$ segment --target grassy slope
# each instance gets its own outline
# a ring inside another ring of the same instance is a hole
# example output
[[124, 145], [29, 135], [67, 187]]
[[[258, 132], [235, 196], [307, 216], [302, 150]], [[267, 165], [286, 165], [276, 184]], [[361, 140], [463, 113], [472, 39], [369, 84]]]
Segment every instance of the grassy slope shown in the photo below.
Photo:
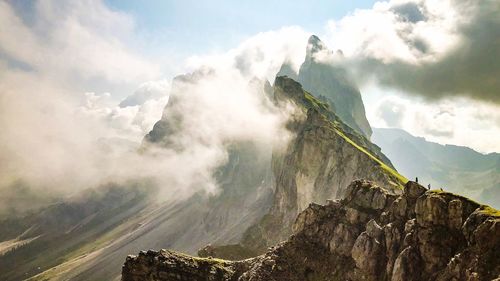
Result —
[[408, 180], [407, 178], [400, 174], [394, 169], [390, 167], [373, 154], [365, 143], [369, 141], [364, 137], [352, 130], [351, 132], [347, 133], [345, 129], [347, 125], [341, 123], [341, 121], [329, 110], [329, 106], [325, 103], [316, 98], [311, 94], [306, 91], [304, 91], [303, 105], [310, 110], [316, 110], [322, 114], [330, 123], [336, 133], [357, 149], [368, 156], [379, 164], [382, 169], [390, 175], [390, 177], [395, 179], [395, 184], [401, 188]]

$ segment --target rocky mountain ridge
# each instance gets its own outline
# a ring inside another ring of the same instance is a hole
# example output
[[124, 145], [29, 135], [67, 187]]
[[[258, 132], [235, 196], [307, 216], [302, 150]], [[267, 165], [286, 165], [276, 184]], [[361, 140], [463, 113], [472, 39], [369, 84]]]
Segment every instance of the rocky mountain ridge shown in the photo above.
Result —
[[240, 261], [227, 261], [209, 258], [196, 258], [165, 250], [141, 252], [138, 256], [128, 256], [121, 272], [123, 281], [204, 280], [225, 281], [298, 280], [390, 280], [394, 281], [431, 280], [500, 280], [500, 212], [489, 207], [475, 202], [461, 196], [437, 190], [428, 190], [414, 182], [407, 182], [401, 195], [392, 194], [372, 182], [357, 179], [348, 186], [344, 199], [330, 201], [325, 205], [311, 204], [296, 218], [293, 235], [286, 241], [270, 248], [261, 256]]
[[381, 153], [379, 148], [370, 143], [366, 138], [343, 123], [330, 109], [328, 105], [315, 98], [309, 93], [303, 90], [301, 85], [292, 79], [285, 77], [276, 77], [274, 85], [274, 98], [277, 103], [292, 102], [301, 110], [288, 127], [296, 135], [284, 151], [273, 152], [273, 171], [275, 182], [273, 205], [270, 210], [259, 223], [247, 230], [240, 244], [257, 252], [261, 252], [268, 247], [286, 239], [291, 231], [291, 226], [298, 213], [303, 210], [312, 202], [322, 203], [327, 198], [339, 198], [344, 194], [346, 186], [353, 180], [359, 178], [367, 178], [381, 185], [386, 186], [388, 191], [396, 193], [400, 192], [400, 187], [406, 180], [394, 170], [389, 160]]
[[341, 63], [343, 56], [341, 52], [333, 53], [317, 36], [311, 35], [308, 41], [305, 58], [297, 74], [287, 62], [283, 64], [277, 76], [287, 76], [295, 80], [301, 84], [305, 90], [309, 92], [319, 99], [327, 103], [331, 109], [343, 122], [362, 135], [369, 139], [372, 133], [371, 128], [365, 114], [365, 110], [360, 91], [357, 86]]

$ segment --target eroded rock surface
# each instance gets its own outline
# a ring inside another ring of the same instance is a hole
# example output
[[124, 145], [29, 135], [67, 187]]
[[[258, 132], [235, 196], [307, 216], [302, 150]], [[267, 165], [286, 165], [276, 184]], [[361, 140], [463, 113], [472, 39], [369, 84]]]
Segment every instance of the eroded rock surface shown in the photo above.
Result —
[[136, 257], [128, 257], [123, 269], [123, 280], [225, 280], [251, 281], [270, 280], [326, 280], [389, 280], [393, 281], [422, 280], [492, 280], [500, 277], [500, 212], [460, 196], [445, 192], [429, 191], [414, 182], [407, 183], [401, 196], [392, 194], [368, 181], [356, 180], [347, 187], [345, 199], [329, 201], [326, 205], [312, 204], [299, 214], [293, 227], [294, 233], [287, 241], [269, 249], [265, 254], [255, 258], [234, 262], [190, 257], [166, 251], [143, 253]]
[[[379, 148], [372, 144], [364, 137], [343, 123], [331, 110], [327, 104], [323, 103], [304, 90], [298, 82], [286, 77], [277, 77], [274, 86], [274, 97], [277, 104], [284, 106], [283, 103], [294, 103], [298, 109], [289, 125], [289, 129], [294, 133], [294, 137], [285, 149], [273, 151], [272, 167], [275, 183], [272, 207], [259, 223], [249, 228], [245, 233], [241, 242], [243, 246], [257, 252], [262, 253], [269, 247], [287, 239], [291, 232], [293, 223], [298, 214], [305, 209], [312, 202], [324, 204], [327, 198], [342, 198], [349, 183], [356, 179], [365, 178], [385, 187], [389, 191], [396, 193], [401, 191], [399, 187], [403, 184], [393, 169], [389, 160], [380, 152]], [[364, 205], [376, 204], [377, 208], [382, 208], [383, 197], [372, 199], [369, 193], [366, 198], [360, 195], [358, 200], [365, 200]]]

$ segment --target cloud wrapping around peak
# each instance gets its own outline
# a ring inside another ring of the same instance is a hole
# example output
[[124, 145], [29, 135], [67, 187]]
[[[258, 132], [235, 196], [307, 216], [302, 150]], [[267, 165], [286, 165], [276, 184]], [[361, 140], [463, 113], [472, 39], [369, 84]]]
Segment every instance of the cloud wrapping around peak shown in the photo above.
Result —
[[[266, 101], [261, 89], [257, 90], [249, 83], [255, 76], [272, 78], [285, 58], [304, 55], [306, 33], [298, 28], [288, 28], [256, 35], [227, 53], [190, 59], [188, 64], [193, 70], [203, 66], [215, 71], [214, 75], [204, 78], [179, 95], [175, 106], [167, 114], [183, 116], [184, 129], [174, 136], [181, 151], [159, 146], [139, 154], [140, 143], [144, 136], [161, 117], [169, 96], [170, 82], [159, 78], [158, 66], [129, 47], [134, 35], [134, 22], [129, 16], [111, 10], [101, 1], [89, 1], [62, 3], [42, 0], [34, 2], [33, 13], [27, 16], [8, 2], [0, 2], [0, 124], [2, 131], [0, 138], [0, 161], [9, 164], [0, 170], [0, 189], [21, 181], [34, 189], [70, 193], [109, 182], [121, 183], [140, 178], [148, 178], [159, 185], [165, 192], [182, 197], [204, 190], [217, 192], [217, 184], [212, 177], [215, 169], [226, 162], [229, 144], [240, 142], [252, 143], [266, 149], [285, 140], [288, 134], [284, 127], [286, 112], [279, 111]], [[116, 84], [136, 88], [135, 92], [123, 99], [123, 93], [116, 93]], [[293, 46], [301, 40], [303, 47]], [[111, 89], [102, 91], [96, 88]]]
[[131, 95], [126, 98], [120, 102], [119, 106], [122, 107], [134, 106], [138, 105], [142, 105], [148, 101], [160, 98], [167, 96], [170, 89], [170, 82], [165, 79], [157, 81], [151, 81], [141, 84], [137, 90]]
[[[0, 162], [9, 164], [0, 170], [0, 189], [19, 179], [36, 188], [69, 192], [111, 181], [124, 181], [141, 177], [152, 178], [167, 191], [184, 196], [203, 190], [216, 192], [217, 184], [213, 178], [213, 170], [227, 162], [228, 146], [234, 143], [248, 142], [264, 148], [285, 143], [288, 135], [283, 126], [293, 109], [278, 110], [264, 98], [264, 94], [249, 83], [255, 78], [272, 81], [285, 60], [296, 72], [304, 60], [309, 33], [300, 27], [288, 27], [256, 34], [227, 52], [194, 56], [187, 59], [185, 69], [191, 71], [202, 69], [210, 70], [195, 83], [186, 83], [184, 91], [169, 98], [170, 82], [162, 78], [159, 64], [134, 48], [137, 43], [134, 18], [128, 15], [108, 8], [102, 0], [69, 1], [41, 0], [35, 2], [30, 13], [16, 6], [19, 2], [0, 1]], [[358, 10], [341, 20], [329, 23], [326, 42], [335, 49], [341, 49], [344, 55], [323, 56], [335, 63], [342, 63], [357, 70], [360, 80], [375, 77], [383, 85], [415, 93], [432, 99], [460, 95], [497, 102], [499, 85], [498, 6], [492, 1], [419, 0], [403, 1], [378, 2], [371, 10]], [[430, 103], [414, 104], [407, 99], [387, 97], [377, 105], [373, 119], [388, 126], [401, 126], [418, 135], [429, 135], [439, 140], [477, 147], [483, 151], [500, 150], [498, 143], [500, 120], [497, 107], [468, 101], [448, 102], [436, 106]], [[166, 102], [169, 108], [165, 113], [168, 122], [181, 120], [182, 128], [169, 138], [176, 147], [152, 147], [148, 153], [136, 153], [142, 138], [162, 116]], [[477, 134], [487, 137], [473, 139], [468, 132], [472, 127]], [[116, 91], [124, 84], [129, 91]], [[469, 116], [460, 124], [462, 116]]]
[[165, 136], [146, 146], [155, 148], [152, 153], [161, 153], [161, 166], [170, 168], [164, 170], [162, 185], [169, 190], [176, 190], [178, 194], [190, 194], [203, 190], [214, 194], [219, 191], [218, 184], [214, 177], [216, 170], [227, 162], [230, 149], [238, 149], [243, 145], [255, 147], [255, 157], [270, 157], [271, 148], [285, 145], [291, 135], [284, 126], [292, 109], [278, 109], [271, 101], [264, 91], [264, 81], [249, 80], [238, 68], [230, 69], [216, 65], [211, 65], [210, 71], [203, 71], [177, 78], [174, 82], [169, 102], [165, 110], [161, 126], [157, 128], [155, 134], [162, 134], [161, 127], [167, 131]]
[[285, 27], [278, 30], [259, 33], [245, 40], [237, 47], [221, 54], [217, 54], [201, 56], [193, 56], [187, 59], [187, 67], [190, 69], [197, 69], [203, 66], [215, 65], [219, 68], [231, 69], [236, 68], [246, 77], [256, 77], [260, 79], [266, 79], [272, 82], [284, 61], [287, 61], [297, 72], [304, 59], [307, 43], [307, 39], [311, 34], [298, 27]]

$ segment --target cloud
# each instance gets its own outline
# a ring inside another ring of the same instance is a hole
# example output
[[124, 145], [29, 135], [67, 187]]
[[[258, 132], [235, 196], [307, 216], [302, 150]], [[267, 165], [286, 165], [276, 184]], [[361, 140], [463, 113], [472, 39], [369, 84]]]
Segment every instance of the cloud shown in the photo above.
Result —
[[163, 110], [168, 100], [169, 86], [162, 81], [151, 81], [141, 85], [135, 93], [124, 100], [130, 102], [127, 106], [123, 106], [123, 100], [119, 105], [114, 101], [109, 93], [105, 93], [100, 95], [93, 92], [88, 92], [84, 94], [85, 98], [82, 105], [76, 111], [77, 114], [96, 123], [102, 124], [107, 127], [106, 138], [118, 138], [127, 139], [134, 142], [140, 142], [144, 136], [151, 130], [155, 122], [161, 118]]
[[97, 77], [113, 82], [125, 83], [143, 81], [157, 78], [159, 74], [159, 67], [131, 50], [127, 45], [134, 28], [134, 22], [128, 15], [108, 9], [101, 1], [90, 0], [73, 2], [64, 2], [45, 0], [33, 2], [33, 14], [23, 14], [24, 10], [14, 8], [13, 4], [4, 1], [0, 1], [0, 54], [12, 62], [29, 66], [32, 71], [43, 73], [61, 81], [74, 81], [78, 79], [90, 80]]
[[242, 144], [256, 146], [256, 154], [262, 154], [270, 155], [270, 148], [284, 145], [287, 141], [290, 134], [285, 128], [288, 115], [286, 110], [279, 109], [272, 103], [264, 92], [263, 83], [256, 83], [251, 81], [236, 68], [229, 69], [215, 65], [192, 74], [177, 78], [173, 85], [172, 93], [164, 114], [162, 128], [166, 128], [168, 133], [154, 148], [154, 153], [160, 152], [169, 155], [161, 160], [163, 166], [170, 167], [163, 172], [168, 174], [166, 184], [183, 194], [204, 190], [213, 193], [218, 191], [218, 185], [214, 177], [214, 173], [217, 168], [226, 163], [230, 148]]
[[163, 167], [170, 167], [163, 171], [164, 179], [168, 179], [168, 185], [178, 189], [180, 194], [186, 194], [186, 190], [192, 192], [203, 190], [210, 192], [217, 192], [219, 186], [214, 178], [214, 171], [226, 162], [231, 146], [242, 144], [253, 144], [256, 148], [258, 153], [269, 155], [271, 148], [285, 145], [291, 134], [286, 130], [285, 125], [288, 118], [294, 111], [293, 107], [277, 108], [269, 99], [263, 89], [267, 79], [272, 80], [283, 62], [287, 60], [292, 61], [297, 69], [304, 57], [308, 34], [299, 28], [293, 27], [258, 34], [242, 42], [239, 46], [224, 53], [190, 57], [187, 61], [188, 68], [196, 70], [193, 73], [177, 77], [172, 84], [172, 91], [160, 127], [169, 132], [159, 145], [153, 146], [154, 153], [166, 153], [168, 157], [161, 157]]
[[371, 10], [358, 10], [338, 21], [330, 21], [328, 27], [328, 41], [337, 48], [342, 49], [356, 69], [359, 78], [375, 77], [384, 85], [393, 87], [431, 99], [436, 99], [452, 96], [466, 96], [476, 99], [500, 103], [499, 85], [500, 67], [500, 20], [498, 16], [500, 7], [494, 0], [470, 0], [466, 1], [450, 0], [441, 1], [421, 0], [394, 0], [389, 2], [377, 2]]
[[[29, 16], [9, 2], [0, 2], [0, 128], [0, 162], [5, 164], [0, 171], [0, 189], [20, 182], [35, 190], [53, 191], [66, 194], [112, 181], [120, 183], [133, 179], [149, 178], [171, 196], [186, 196], [201, 190], [217, 192], [217, 185], [213, 177], [213, 171], [226, 162], [229, 146], [238, 142], [251, 143], [266, 150], [285, 141], [288, 134], [284, 127], [286, 116], [269, 102], [260, 88], [256, 89], [250, 82], [255, 76], [272, 78], [284, 59], [303, 55], [307, 35], [300, 28], [290, 28], [258, 34], [226, 53], [194, 57], [187, 62], [187, 69], [197, 69], [204, 66], [213, 70], [214, 74], [190, 85], [176, 95], [176, 102], [164, 113], [183, 121], [182, 129], [170, 138], [176, 142], [175, 148], [158, 146], [139, 151], [143, 137], [161, 117], [170, 92], [170, 81], [161, 78], [157, 65], [134, 50], [134, 20], [127, 15], [109, 9], [100, 1], [85, 1], [66, 3], [42, 0], [35, 3]], [[124, 99], [125, 94], [116, 91], [123, 83], [136, 91]], [[291, 40], [296, 34], [305, 38]], [[294, 46], [300, 41], [304, 46]]]
[[154, 99], [162, 98], [166, 96], [170, 88], [170, 84], [168, 80], [164, 79], [164, 80], [155, 81], [151, 81], [141, 84], [137, 90], [131, 95], [126, 98], [120, 102], [119, 106], [122, 107], [134, 106], [138, 105], [142, 105], [148, 101]]
[[377, 117], [384, 121], [387, 126], [392, 127], [401, 127], [404, 116], [404, 112], [406, 111], [406, 105], [403, 103], [399, 103], [396, 101], [390, 101], [380, 104], [376, 110]]
[[257, 34], [245, 40], [237, 47], [221, 54], [217, 54], [201, 56], [193, 56], [187, 59], [187, 66], [191, 69], [196, 69], [204, 65], [217, 65], [226, 69], [237, 68], [245, 77], [257, 77], [261, 79], [266, 79], [272, 82], [275, 76], [284, 61], [288, 61], [291, 66], [297, 71], [304, 59], [307, 39], [311, 34], [298, 27], [285, 27], [278, 30], [263, 32]]
[[500, 147], [498, 140], [500, 133], [500, 107], [496, 105], [473, 100], [469, 98], [456, 98], [443, 100], [437, 104], [433, 102], [428, 102], [417, 99], [410, 99], [391, 94], [389, 94], [378, 101], [374, 106], [374, 110], [368, 112], [370, 120], [375, 127], [398, 127], [406, 130], [414, 135], [423, 136], [430, 140], [445, 144], [451, 144], [468, 146], [485, 153], [499, 151]]
[[111, 90], [125, 85], [132, 87], [159, 75], [158, 66], [128, 47], [134, 39], [134, 22], [128, 15], [110, 10], [100, 1], [63, 2], [42, 0], [30, 2], [14, 2], [0, 1], [0, 124], [2, 131], [0, 138], [0, 162], [5, 163], [0, 172], [0, 189], [20, 180], [34, 188], [69, 193], [96, 185], [109, 180], [125, 180], [110, 178], [116, 171], [127, 163], [132, 167], [134, 163], [120, 158], [133, 158], [132, 154], [126, 153], [113, 159], [114, 154], [109, 152], [110, 147], [117, 151], [131, 151], [161, 115], [167, 96], [159, 96], [160, 88], [166, 84], [160, 81], [145, 83], [136, 92], [149, 95], [153, 98], [128, 108], [120, 108], [115, 99], [123, 93], [104, 94], [84, 93], [98, 84]]

